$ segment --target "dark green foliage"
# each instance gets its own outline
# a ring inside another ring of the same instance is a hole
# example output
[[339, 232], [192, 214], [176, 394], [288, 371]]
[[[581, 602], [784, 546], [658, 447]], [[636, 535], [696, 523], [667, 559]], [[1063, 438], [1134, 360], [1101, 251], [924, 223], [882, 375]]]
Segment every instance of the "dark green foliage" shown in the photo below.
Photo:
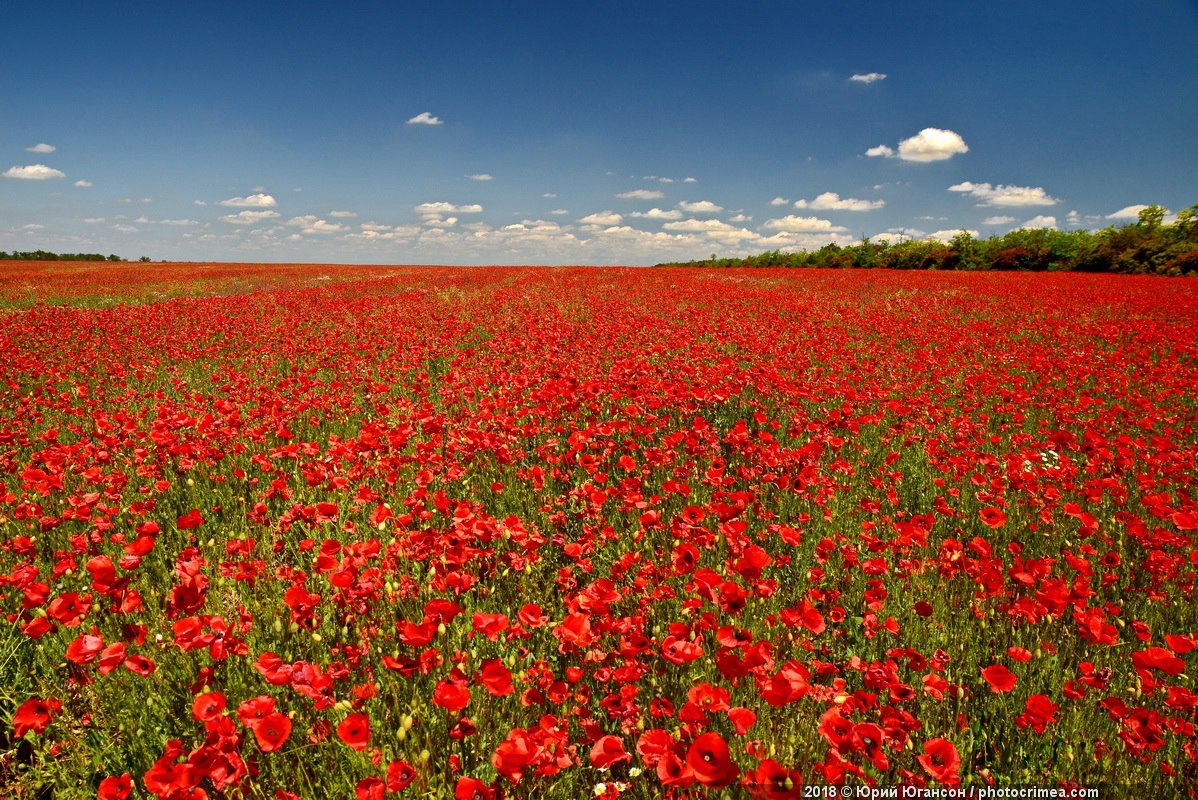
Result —
[[690, 267], [792, 267], [1044, 271], [1076, 271], [1174, 275], [1198, 275], [1198, 204], [1178, 213], [1175, 223], [1164, 225], [1165, 209], [1153, 205], [1141, 211], [1137, 222], [1120, 227], [1113, 226], [1094, 232], [1083, 230], [1067, 232], [1049, 228], [1016, 230], [982, 240], [963, 231], [947, 243], [930, 240], [910, 240], [892, 244], [864, 239], [858, 244], [847, 246], [828, 244], [817, 250], [788, 253], [776, 250], [745, 258], [717, 258], [715, 254], [706, 260], [687, 262]]
[[[26, 252], [14, 251], [10, 253], [0, 250], [0, 261], [10, 260], [17, 261], [106, 261], [117, 262], [125, 260], [116, 255], [105, 256], [97, 253], [65, 253], [61, 254], [40, 250]], [[142, 259], [149, 261], [148, 257]]]

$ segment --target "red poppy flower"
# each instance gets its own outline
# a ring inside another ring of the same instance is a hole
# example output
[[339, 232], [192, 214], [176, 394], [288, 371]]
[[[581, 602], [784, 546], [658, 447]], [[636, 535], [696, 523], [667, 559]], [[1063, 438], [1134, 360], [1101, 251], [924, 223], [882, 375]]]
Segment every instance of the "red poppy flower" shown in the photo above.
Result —
[[45, 700], [37, 698], [31, 698], [20, 705], [13, 716], [14, 732], [15, 738], [21, 739], [30, 731], [40, 734], [44, 731], [51, 721], [53, 716], [60, 712], [62, 708], [61, 702], [55, 699]]
[[999, 665], [992, 665], [981, 670], [981, 674], [988, 683], [993, 693], [1003, 693], [1011, 691], [1015, 687], [1017, 679], [1015, 675], [1008, 670], [1005, 666]]
[[655, 770], [659, 779], [663, 785], [673, 787], [685, 787], [694, 783], [696, 775], [687, 762], [680, 759], [671, 751], [662, 755], [656, 763]]
[[1001, 528], [1007, 522], [1007, 515], [1000, 509], [994, 506], [990, 506], [981, 509], [979, 514], [984, 524], [993, 529]]
[[287, 715], [280, 712], [275, 712], [258, 721], [252, 729], [260, 749], [268, 753], [278, 750], [288, 739], [292, 730], [292, 721]]
[[623, 741], [619, 736], [607, 735], [596, 741], [590, 752], [590, 758], [592, 765], [601, 770], [609, 769], [614, 764], [631, 760], [631, 756], [625, 751]]
[[193, 702], [192, 713], [196, 720], [203, 722], [219, 716], [226, 709], [227, 701], [225, 695], [219, 692], [209, 692], [197, 696]]
[[355, 787], [356, 800], [384, 800], [385, 794], [385, 785], [383, 781], [377, 777], [372, 776], [361, 779]]
[[485, 687], [489, 694], [496, 697], [505, 696], [514, 693], [511, 671], [498, 659], [485, 659], [480, 666], [480, 670], [476, 677], [476, 683], [480, 684]]
[[386, 788], [388, 792], [395, 793], [404, 791], [412, 782], [416, 775], [414, 768], [404, 760], [394, 760], [388, 764], [386, 772]]
[[469, 688], [463, 680], [441, 680], [436, 684], [433, 695], [433, 703], [453, 713], [461, 711], [469, 704], [471, 697]]
[[197, 509], [192, 509], [177, 518], [177, 527], [181, 530], [193, 529], [198, 527], [204, 523], [204, 519]]
[[760, 800], [797, 800], [802, 797], [802, 775], [796, 770], [788, 770], [776, 761], [766, 759], [761, 761], [757, 768], [747, 773], [745, 782], [751, 796]]
[[368, 745], [371, 737], [371, 733], [369, 717], [365, 714], [359, 713], [349, 714], [338, 726], [337, 733], [342, 741], [356, 751], [363, 751]]
[[125, 773], [120, 776], [108, 776], [101, 781], [97, 789], [97, 800], [127, 800], [131, 792], [132, 786], [132, 781], [130, 773]]
[[720, 788], [732, 784], [740, 773], [739, 767], [731, 760], [727, 744], [719, 734], [712, 732], [707, 732], [696, 738], [687, 752], [686, 762], [694, 774], [696, 780], [710, 788]]
[[456, 781], [454, 795], [455, 800], [493, 800], [496, 796], [494, 790], [482, 781], [468, 776], [462, 776]]
[[1021, 728], [1030, 726], [1038, 733], [1044, 733], [1047, 725], [1056, 721], [1055, 715], [1060, 706], [1054, 703], [1044, 694], [1031, 694], [1026, 702], [1025, 712], [1016, 717], [1016, 723]]
[[955, 786], [960, 782], [959, 773], [961, 761], [956, 747], [950, 740], [938, 737], [927, 741], [924, 746], [923, 754], [917, 757], [917, 760], [928, 775], [941, 783], [951, 786]]

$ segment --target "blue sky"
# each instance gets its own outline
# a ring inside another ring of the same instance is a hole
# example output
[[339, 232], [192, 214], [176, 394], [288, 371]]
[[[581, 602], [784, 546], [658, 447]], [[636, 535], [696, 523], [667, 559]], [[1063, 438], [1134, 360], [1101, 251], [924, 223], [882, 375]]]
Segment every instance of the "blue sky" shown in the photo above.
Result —
[[455, 263], [635, 264], [847, 243], [862, 237], [943, 236], [963, 228], [985, 236], [1025, 225], [1096, 229], [1134, 219], [1135, 206], [1156, 203], [1175, 211], [1198, 202], [1198, 2], [926, 2], [910, 4], [848, 1], [836, 3], [618, 2], [400, 4], [13, 2], [0, 12], [6, 32], [0, 91], [0, 250], [87, 251], [175, 260]]

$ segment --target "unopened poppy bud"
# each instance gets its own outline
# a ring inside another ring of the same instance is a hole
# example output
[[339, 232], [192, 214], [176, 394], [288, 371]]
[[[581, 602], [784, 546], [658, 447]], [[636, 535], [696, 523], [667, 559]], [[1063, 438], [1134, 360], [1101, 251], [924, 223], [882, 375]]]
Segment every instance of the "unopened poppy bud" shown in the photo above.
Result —
[[426, 764], [430, 759], [431, 755], [429, 749], [424, 749], [419, 753], [418, 759], [422, 764]]
[[443, 635], [446, 633], [447, 629], [444, 623], [439, 623], [437, 627], [437, 631], [438, 635]]
[[193, 479], [189, 477], [186, 481], [186, 485], [190, 487], [195, 485], [194, 484], [194, 479]]
[[299, 626], [297, 622], [291, 621], [288, 626], [289, 633], [295, 633], [299, 631]]
[[313, 641], [318, 643], [322, 642], [323, 638], [320, 633], [314, 632], [311, 637]]

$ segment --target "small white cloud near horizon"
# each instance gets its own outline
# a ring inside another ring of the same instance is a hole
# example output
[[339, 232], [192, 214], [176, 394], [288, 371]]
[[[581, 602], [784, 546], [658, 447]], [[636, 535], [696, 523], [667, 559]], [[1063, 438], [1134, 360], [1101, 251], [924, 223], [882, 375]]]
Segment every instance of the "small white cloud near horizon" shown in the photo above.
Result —
[[1058, 204], [1059, 200], [1048, 195], [1042, 187], [1027, 187], [1008, 185], [993, 186], [989, 183], [975, 183], [967, 181], [948, 187], [948, 191], [968, 194], [978, 200], [977, 205], [985, 207], [1045, 206]]
[[678, 208], [685, 212], [693, 214], [713, 214], [721, 212], [725, 209], [711, 201], [705, 200], [691, 202], [683, 201], [678, 203]]
[[335, 210], [330, 212], [330, 216], [336, 218], [349, 218], [358, 217], [357, 212], [341, 210]]
[[479, 173], [475, 174], [467, 174], [465, 177], [471, 180], [478, 181], [489, 181], [493, 180], [493, 176], [489, 174], [485, 173]]
[[332, 233], [341, 232], [348, 230], [346, 226], [336, 223], [331, 223], [323, 219], [318, 218], [313, 215], [305, 215], [303, 216], [294, 217], [287, 221], [288, 226], [301, 228], [303, 233], [313, 234], [316, 233]]
[[682, 212], [678, 210], [665, 210], [655, 207], [646, 212], [632, 212], [630, 216], [636, 218], [652, 219], [671, 220], [680, 220], [683, 216]]
[[442, 125], [443, 121], [429, 112], [425, 111], [420, 113], [413, 117], [407, 120], [406, 124], [411, 125]]
[[263, 208], [272, 208], [278, 205], [276, 200], [273, 196], [263, 193], [257, 193], [242, 197], [235, 197], [220, 201], [216, 205], [230, 207]]
[[552, 215], [565, 215], [569, 213], [568, 209], [561, 208], [557, 208], [547, 212]]
[[270, 210], [245, 210], [235, 214], [226, 215], [219, 217], [219, 220], [230, 224], [239, 225], [249, 225], [257, 223], [267, 219], [277, 218], [280, 216], [277, 212]]
[[848, 79], [852, 82], [857, 82], [865, 84], [871, 84], [888, 78], [885, 73], [873, 72], [861, 73], [854, 74]]
[[3, 173], [0, 173], [0, 177], [22, 180], [44, 180], [66, 178], [66, 173], [42, 164], [34, 164], [23, 166], [14, 166]]
[[73, 185], [79, 188], [89, 188], [93, 186], [93, 184], [91, 181], [84, 179], [80, 179], [75, 181]]
[[685, 183], [695, 183], [699, 181], [695, 178], [689, 176], [684, 178], [682, 182]]
[[57, 148], [55, 146], [45, 143], [40, 143], [24, 149], [29, 153], [46, 154], [55, 152]]
[[1148, 208], [1148, 204], [1134, 204], [1123, 208], [1110, 214], [1105, 215], [1105, 219], [1120, 220], [1138, 220], [1140, 212]]
[[966, 153], [969, 149], [962, 137], [957, 133], [951, 130], [929, 127], [923, 129], [917, 134], [899, 142], [897, 151], [885, 144], [869, 148], [864, 155], [871, 157], [897, 158], [904, 161], [923, 163], [946, 160], [955, 155]]
[[948, 242], [963, 232], [974, 238], [980, 237], [980, 231], [973, 229], [946, 229], [927, 234], [924, 238], [944, 242]]
[[482, 206], [477, 204], [456, 205], [448, 202], [440, 201], [428, 202], [417, 205], [414, 209], [417, 213], [428, 215], [434, 215], [454, 213], [480, 213], [484, 210]]
[[874, 201], [849, 198], [841, 198], [836, 192], [824, 192], [811, 201], [800, 199], [793, 204], [796, 209], [855, 211], [866, 211], [878, 209], [885, 206], [885, 201], [879, 199]]
[[789, 205], [790, 201], [786, 198], [779, 196], [775, 197], [769, 201], [769, 205], [774, 206], [782, 206]]
[[1008, 215], [989, 216], [981, 221], [983, 225], [1003, 225], [1012, 223], [1016, 221], [1016, 218]]
[[659, 190], [638, 189], [619, 193], [614, 196], [618, 199], [652, 200], [665, 198], [665, 194]]
[[843, 227], [834, 225], [831, 221], [813, 217], [801, 217], [794, 215], [788, 215], [784, 217], [768, 220], [763, 224], [764, 228], [782, 231], [789, 233], [811, 233], [842, 232], [848, 230]]
[[1047, 215], [1038, 215], [1024, 222], [1020, 227], [1022, 229], [1038, 229], [1049, 228], [1053, 229], [1057, 228], [1057, 220], [1055, 216]]
[[593, 225], [610, 226], [617, 226], [623, 219], [622, 215], [606, 209], [605, 211], [593, 213], [577, 220], [581, 223]]

